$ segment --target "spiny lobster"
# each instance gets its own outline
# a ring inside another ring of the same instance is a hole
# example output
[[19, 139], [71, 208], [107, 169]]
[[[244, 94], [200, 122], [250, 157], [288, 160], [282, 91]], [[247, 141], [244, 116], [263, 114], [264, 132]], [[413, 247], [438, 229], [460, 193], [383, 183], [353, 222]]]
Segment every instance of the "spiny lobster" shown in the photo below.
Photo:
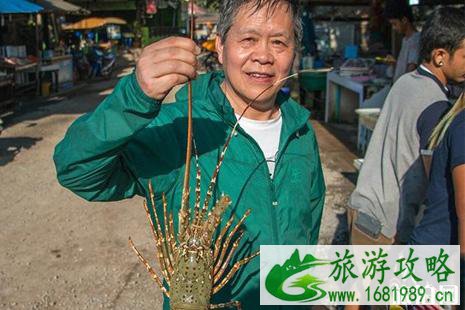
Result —
[[[150, 201], [153, 211], [155, 224], [145, 201], [144, 206], [156, 244], [158, 263], [165, 281], [169, 288], [164, 287], [161, 279], [129, 238], [130, 245], [162, 291], [170, 300], [170, 309], [213, 309], [231, 307], [241, 308], [240, 301], [232, 301], [216, 305], [210, 304], [211, 296], [216, 293], [226, 285], [238, 270], [242, 266], [258, 255], [259, 251], [235, 263], [226, 274], [232, 257], [244, 234], [239, 229], [250, 213], [250, 208], [230, 231], [234, 219], [234, 214], [227, 222], [212, 245], [213, 236], [222, 220], [225, 211], [231, 203], [230, 197], [223, 194], [212, 208], [208, 211], [219, 170], [229, 143], [237, 125], [232, 130], [225, 143], [218, 162], [210, 182], [202, 208], [200, 208], [200, 182], [201, 178], [197, 153], [195, 151], [197, 167], [194, 213], [192, 217], [189, 205], [189, 177], [193, 138], [192, 133], [192, 87], [189, 81], [188, 86], [188, 122], [186, 160], [181, 207], [179, 214], [179, 222], [177, 236], [174, 230], [173, 214], [167, 210], [167, 203], [164, 193], [162, 197], [164, 231], [162, 228], [155, 207], [154, 191], [150, 181], [148, 185]], [[194, 18], [191, 17], [191, 39], [193, 38]], [[193, 13], [193, 0], [190, 4]]]
[[[164, 278], [169, 287], [169, 291], [164, 287], [162, 282], [156, 273], [136, 248], [130, 238], [129, 243], [165, 295], [170, 298], [170, 309], [212, 309], [231, 306], [235, 306], [240, 310], [240, 303], [236, 301], [215, 305], [210, 304], [211, 296], [224, 287], [240, 267], [259, 254], [258, 252], [235, 263], [226, 274], [226, 270], [237, 247], [243, 235], [238, 229], [250, 213], [249, 209], [227, 235], [234, 221], [233, 215], [219, 233], [212, 250], [211, 246], [213, 235], [221, 221], [224, 212], [231, 202], [230, 198], [226, 195], [222, 195], [207, 215], [208, 202], [200, 210], [200, 193], [199, 188], [200, 174], [197, 174], [196, 202], [192, 219], [189, 210], [183, 206], [179, 214], [180, 221], [177, 237], [175, 237], [172, 213], [167, 211], [167, 199], [162, 195], [164, 231], [160, 225], [156, 211], [154, 212], [156, 224], [151, 218], [147, 203], [143, 203], [152, 231], [156, 244], [159, 265]], [[149, 193], [152, 206], [154, 206], [154, 196], [152, 186], [149, 182]], [[231, 245], [232, 240], [238, 233], [239, 235]]]

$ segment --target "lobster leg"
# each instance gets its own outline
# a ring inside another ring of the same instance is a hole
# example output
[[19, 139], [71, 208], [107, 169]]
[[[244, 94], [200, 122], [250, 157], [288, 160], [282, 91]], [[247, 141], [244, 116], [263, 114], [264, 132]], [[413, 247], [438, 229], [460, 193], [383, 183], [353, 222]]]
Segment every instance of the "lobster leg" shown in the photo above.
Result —
[[129, 243], [132, 248], [138, 257], [140, 261], [144, 264], [147, 270], [158, 285], [162, 291], [165, 296], [169, 298], [169, 293], [165, 287], [163, 285], [159, 277], [147, 261], [141, 254], [137, 249], [132, 241], [132, 240], [129, 236]]
[[190, 217], [190, 209], [188, 205], [186, 205], [186, 202], [188, 202], [189, 194], [189, 189], [187, 189], [183, 194], [182, 205], [180, 210], [178, 214], [179, 223], [178, 226], [178, 241], [181, 243], [187, 239], [186, 235], [190, 233], [189, 229]]
[[[149, 221], [151, 228], [152, 233], [155, 240], [156, 245], [157, 249], [157, 256], [160, 266], [160, 268], [164, 277], [169, 284], [169, 279], [168, 272], [170, 270], [170, 266], [169, 257], [165, 256], [166, 251], [163, 244], [164, 243], [163, 238], [161, 231], [159, 223], [156, 229], [150, 215], [149, 210], [145, 201], [144, 201], [143, 205], [146, 212], [146, 215]], [[158, 223], [158, 218], [154, 209], [154, 211], [157, 223]]]
[[209, 212], [205, 221], [202, 225], [202, 232], [206, 240], [212, 240], [214, 232], [215, 232], [218, 226], [221, 222], [221, 220], [226, 209], [231, 203], [231, 200], [229, 196], [222, 194], [222, 195]]
[[228, 231], [234, 220], [234, 215], [231, 215], [230, 219], [228, 221], [221, 231], [216, 241], [215, 240], [214, 251], [214, 255], [215, 261], [218, 256], [220, 249], [221, 251], [221, 246], [223, 243], [223, 239], [227, 231]]
[[246, 264], [251, 260], [260, 254], [258, 250], [257, 252], [248, 257], [241, 260], [235, 263], [230, 271], [224, 279], [217, 285], [215, 285], [212, 291], [212, 295], [216, 293], [224, 287], [231, 279], [241, 266], [245, 265]]
[[[222, 264], [220, 268], [218, 268], [218, 271], [214, 273], [214, 278], [213, 283], [216, 284], [222, 276], [224, 273], [235, 251], [239, 244], [239, 243], [243, 236], [243, 235], [242, 231], [239, 236], [234, 242], [232, 246], [230, 251], [225, 260]], [[214, 267], [219, 267], [221, 263], [221, 261], [219, 261], [217, 266]]]
[[170, 221], [168, 217], [171, 213], [168, 214], [167, 209], [167, 203], [166, 198], [164, 193], [163, 192], [162, 197], [163, 210], [165, 231], [164, 238], [166, 238], [165, 242], [169, 261], [172, 267], [173, 260], [174, 262], [173, 255], [175, 246], [174, 243], [175, 242], [174, 237], [174, 233], [170, 228], [172, 227], [172, 223]]
[[157, 237], [154, 241], [157, 243], [157, 247], [159, 247], [158, 252], [158, 256], [160, 259], [160, 254], [161, 252], [162, 259], [159, 264], [164, 264], [165, 268], [160, 265], [165, 279], [169, 279], [167, 275], [173, 273], [173, 268], [172, 261], [170, 261], [169, 252], [169, 248], [166, 242], [166, 238], [163, 235], [157, 213], [155, 209], [155, 195], [153, 191], [152, 182], [153, 181], [149, 180], [149, 186], [150, 202], [152, 205], [153, 210], [153, 214], [155, 217], [155, 221], [157, 225], [156, 230], [146, 203], [144, 203], [145, 212], [152, 228], [152, 232], [154, 232], [154, 238], [156, 233]]
[[216, 274], [221, 266], [224, 256], [228, 248], [232, 238], [243, 223], [245, 220], [249, 215], [251, 211], [248, 209], [241, 219], [235, 226], [229, 234], [224, 243], [222, 246], [222, 249], [219, 257], [218, 258], [219, 250], [217, 253], [214, 258], [217, 263], [214, 269], [214, 274]]
[[225, 308], [230, 307], [228, 308], [234, 307], [238, 310], [240, 310], [242, 309], [241, 304], [239, 301], [232, 301], [230, 302], [218, 304], [213, 304], [208, 307], [211, 309], [216, 309]]

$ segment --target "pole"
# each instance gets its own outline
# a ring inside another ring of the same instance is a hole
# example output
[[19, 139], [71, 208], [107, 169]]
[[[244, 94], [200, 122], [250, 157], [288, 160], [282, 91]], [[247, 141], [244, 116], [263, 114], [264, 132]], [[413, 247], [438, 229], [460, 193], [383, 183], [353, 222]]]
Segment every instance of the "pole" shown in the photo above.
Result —
[[37, 13], [36, 16], [35, 28], [36, 46], [37, 65], [36, 68], [36, 95], [40, 95], [40, 71], [41, 61], [40, 40], [40, 30], [41, 18], [40, 13]]

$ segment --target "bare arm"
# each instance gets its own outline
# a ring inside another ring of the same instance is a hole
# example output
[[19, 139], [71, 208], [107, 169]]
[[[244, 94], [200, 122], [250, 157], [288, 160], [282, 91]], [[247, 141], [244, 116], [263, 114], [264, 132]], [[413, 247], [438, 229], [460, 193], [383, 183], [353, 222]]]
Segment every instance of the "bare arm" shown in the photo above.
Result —
[[465, 164], [454, 167], [452, 173], [453, 181], [455, 196], [455, 201], [456, 211], [458, 219], [458, 234], [459, 242], [461, 249], [461, 256], [465, 258]]
[[427, 178], [429, 179], [431, 166], [432, 160], [432, 156], [430, 155], [423, 155], [421, 156], [423, 164]]

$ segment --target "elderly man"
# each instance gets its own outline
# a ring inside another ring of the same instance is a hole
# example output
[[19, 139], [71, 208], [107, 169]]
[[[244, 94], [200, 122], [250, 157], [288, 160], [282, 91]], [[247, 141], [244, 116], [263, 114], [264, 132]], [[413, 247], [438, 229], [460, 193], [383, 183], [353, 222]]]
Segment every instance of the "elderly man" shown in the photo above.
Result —
[[[156, 201], [160, 203], [162, 192], [166, 194], [170, 209], [177, 213], [180, 207], [185, 156], [187, 118], [187, 89], [181, 89], [177, 94], [175, 103], [161, 106], [161, 101], [174, 86], [192, 79], [194, 130], [199, 163], [203, 176], [211, 176], [226, 138], [240, 114], [255, 97], [272, 85], [246, 112], [240, 123], [238, 134], [233, 137], [219, 174], [216, 193], [227, 193], [234, 203], [228, 212], [235, 212], [239, 217], [251, 208], [251, 214], [244, 224], [245, 235], [233, 260], [235, 261], [268, 244], [317, 244], [325, 189], [315, 134], [309, 122], [309, 112], [279, 91], [283, 83], [277, 83], [289, 73], [301, 34], [301, 27], [296, 0], [265, 1], [225, 0], [222, 4], [217, 49], [224, 71], [197, 76], [196, 65], [197, 46], [187, 38], [173, 37], [156, 42], [144, 49], [134, 72], [120, 81], [113, 92], [94, 111], [76, 120], [56, 148], [54, 158], [60, 183], [85, 199], [93, 201], [119, 200], [137, 195], [148, 196], [148, 180], [153, 181]], [[244, 309], [257, 309], [259, 305], [259, 259], [253, 259], [214, 298], [212, 304], [239, 299]], [[208, 185], [208, 177], [203, 177], [201, 186], [204, 194]]]

